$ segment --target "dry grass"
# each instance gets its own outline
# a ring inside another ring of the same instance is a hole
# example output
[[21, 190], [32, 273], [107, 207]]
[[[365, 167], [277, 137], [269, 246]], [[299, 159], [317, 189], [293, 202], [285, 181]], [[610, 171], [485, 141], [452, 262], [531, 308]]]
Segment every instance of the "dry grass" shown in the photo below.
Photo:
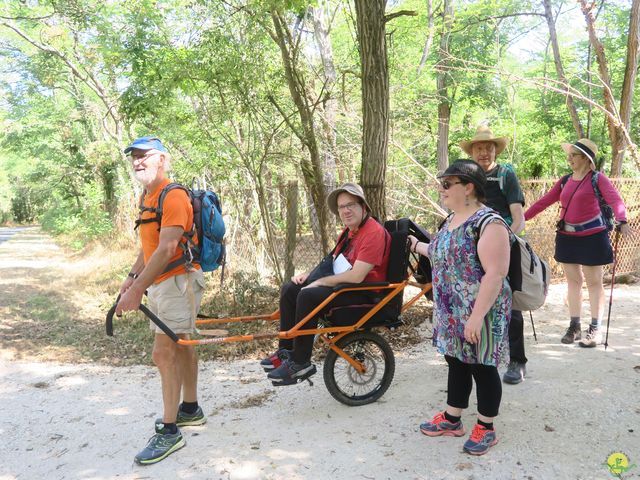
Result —
[[[77, 363], [94, 362], [117, 365], [150, 364], [152, 336], [146, 317], [137, 313], [114, 319], [114, 337], [106, 336], [104, 328], [105, 315], [115, 299], [118, 289], [136, 254], [132, 239], [120, 239], [107, 244], [95, 243], [78, 252], [57, 247], [48, 236], [36, 229], [28, 229], [0, 245], [0, 267], [2, 271], [0, 282], [0, 312], [3, 320], [0, 326], [0, 345], [4, 355], [19, 359], [56, 361]], [[255, 275], [240, 273], [228, 275], [222, 290], [218, 284], [219, 275], [215, 272], [203, 300], [202, 312], [211, 316], [269, 313], [277, 307], [278, 287], [261, 285]], [[276, 344], [274, 339], [201, 347], [198, 352], [202, 360], [219, 359], [260, 358], [273, 351]], [[396, 349], [419, 342], [415, 327], [431, 315], [424, 307], [413, 307], [404, 317], [406, 324], [390, 334], [384, 333]], [[226, 325], [230, 335], [277, 331], [277, 325], [271, 321]]]

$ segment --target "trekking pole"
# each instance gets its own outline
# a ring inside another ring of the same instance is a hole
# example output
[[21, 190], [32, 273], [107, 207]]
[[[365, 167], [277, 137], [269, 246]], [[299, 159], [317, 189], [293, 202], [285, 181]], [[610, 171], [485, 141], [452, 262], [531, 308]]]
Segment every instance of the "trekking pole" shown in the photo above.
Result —
[[533, 331], [534, 339], [536, 342], [537, 344], [537, 337], [535, 329], [534, 322], [533, 318], [532, 313], [533, 312], [529, 311], [530, 315], [531, 323]]
[[606, 331], [605, 340], [604, 344], [606, 352], [608, 345], [608, 339], [611, 313], [613, 293], [615, 281], [615, 276], [616, 268], [618, 261], [618, 246], [620, 235], [620, 231], [617, 227], [614, 238], [614, 246], [613, 251], [614, 259], [612, 271], [611, 285], [611, 289], [608, 309], [608, 313]]

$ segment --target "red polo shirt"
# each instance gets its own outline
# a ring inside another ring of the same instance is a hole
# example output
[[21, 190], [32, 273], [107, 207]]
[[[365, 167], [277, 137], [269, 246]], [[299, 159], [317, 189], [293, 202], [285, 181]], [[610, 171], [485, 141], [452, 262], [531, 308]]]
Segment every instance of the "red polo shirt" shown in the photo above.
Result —
[[[374, 268], [365, 277], [364, 282], [382, 282], [386, 281], [390, 253], [391, 237], [388, 231], [379, 223], [370, 216], [363, 226], [358, 229], [355, 233], [351, 231], [348, 233], [349, 243], [343, 254], [350, 264], [354, 265], [357, 260], [374, 265]], [[340, 252], [340, 243], [335, 251]]]

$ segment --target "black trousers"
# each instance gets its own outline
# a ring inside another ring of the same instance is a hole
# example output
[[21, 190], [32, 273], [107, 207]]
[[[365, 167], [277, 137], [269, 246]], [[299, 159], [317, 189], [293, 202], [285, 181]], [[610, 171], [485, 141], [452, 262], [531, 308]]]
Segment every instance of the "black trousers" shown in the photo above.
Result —
[[474, 379], [476, 383], [476, 391], [478, 407], [478, 412], [482, 415], [488, 417], [494, 417], [498, 415], [502, 392], [502, 385], [497, 367], [478, 364], [466, 364], [454, 357], [444, 355], [449, 367], [448, 376], [448, 385], [447, 404], [453, 407], [464, 409], [468, 408], [469, 401]]
[[512, 310], [508, 333], [509, 337], [510, 357], [511, 361], [516, 361], [523, 364], [527, 362], [527, 359], [525, 355], [524, 338], [524, 323], [522, 311]]
[[[323, 287], [301, 288], [305, 285], [298, 285], [288, 282], [281, 287], [280, 302], [280, 331], [285, 331], [291, 329], [334, 292], [331, 287]], [[306, 322], [302, 328], [307, 329], [315, 329], [318, 324], [318, 316], [334, 307], [372, 303], [372, 297], [365, 292], [346, 292], [339, 295], [314, 317]], [[291, 339], [280, 339], [279, 348], [293, 349], [293, 360], [297, 363], [304, 363], [310, 360], [312, 354], [314, 335], [304, 335]], [[356, 323], [359, 318], [355, 316], [352, 323]]]

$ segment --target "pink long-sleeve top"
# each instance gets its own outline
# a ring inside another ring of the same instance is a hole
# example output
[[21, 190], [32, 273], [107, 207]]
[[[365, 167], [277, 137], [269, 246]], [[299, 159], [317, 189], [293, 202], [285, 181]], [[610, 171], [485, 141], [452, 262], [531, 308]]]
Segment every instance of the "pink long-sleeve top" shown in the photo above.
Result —
[[[564, 217], [564, 221], [573, 224], [582, 224], [595, 218], [601, 213], [597, 197], [593, 189], [591, 177], [592, 173], [588, 173], [584, 181], [575, 180], [570, 176], [563, 188], [561, 184], [563, 179], [558, 180], [554, 186], [525, 212], [525, 220], [529, 220], [559, 200], [561, 204], [560, 218]], [[626, 207], [617, 190], [603, 173], [598, 174], [598, 187], [606, 203], [612, 207], [615, 219], [619, 221], [626, 221]], [[577, 236], [586, 236], [605, 230], [606, 226], [599, 226], [578, 232], [562, 232], [563, 234]]]

